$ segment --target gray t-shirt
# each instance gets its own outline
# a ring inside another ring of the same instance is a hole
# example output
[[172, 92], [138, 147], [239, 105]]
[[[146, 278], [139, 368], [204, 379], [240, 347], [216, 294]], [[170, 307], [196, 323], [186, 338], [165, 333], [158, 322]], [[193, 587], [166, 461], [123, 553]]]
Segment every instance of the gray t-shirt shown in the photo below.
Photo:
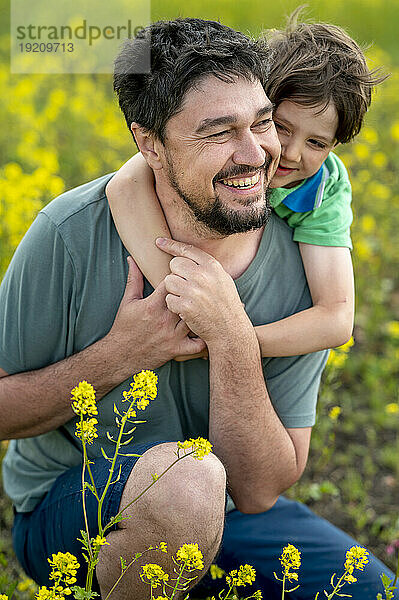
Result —
[[[112, 175], [108, 175], [63, 194], [42, 210], [17, 249], [0, 288], [0, 367], [10, 374], [38, 369], [77, 353], [106, 335], [111, 327], [124, 292], [127, 275], [127, 253], [116, 231], [105, 194], [105, 186]], [[252, 324], [257, 325], [275, 321], [311, 306], [311, 301], [297, 244], [292, 241], [292, 230], [274, 214], [265, 230], [256, 256], [245, 272], [235, 282]], [[209, 397], [209, 366], [207, 361], [199, 359], [183, 362], [170, 361], [155, 371], [159, 377], [158, 396], [142, 415], [148, 421], [135, 430], [133, 443], [161, 440], [180, 440], [200, 436], [208, 437]], [[57, 477], [67, 469], [81, 462], [80, 442], [74, 435], [76, 421], [75, 417], [59, 429], [36, 437], [11, 441], [3, 465], [4, 488], [18, 510], [24, 512], [33, 510]], [[289, 428], [313, 426], [319, 384], [327, 353], [319, 352], [298, 357], [263, 359], [264, 373], [272, 402], [283, 424]], [[129, 389], [130, 377], [99, 401], [99, 438], [89, 448], [89, 458], [99, 457], [101, 445], [109, 455], [115, 447], [107, 440], [106, 431], [115, 432], [113, 405], [121, 406], [122, 391]], [[144, 291], [145, 297], [153, 291], [146, 280]], [[26, 400], [29, 411], [29, 396]]]

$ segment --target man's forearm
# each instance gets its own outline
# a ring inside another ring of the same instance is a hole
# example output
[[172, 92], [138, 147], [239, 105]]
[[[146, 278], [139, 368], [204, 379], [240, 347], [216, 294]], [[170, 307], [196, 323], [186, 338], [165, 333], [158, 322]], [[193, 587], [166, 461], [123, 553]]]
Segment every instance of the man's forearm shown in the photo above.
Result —
[[71, 406], [71, 390], [82, 380], [88, 380], [95, 388], [97, 399], [101, 398], [132, 374], [144, 368], [150, 368], [143, 364], [143, 358], [137, 350], [137, 364], [135, 368], [133, 361], [127, 364], [121, 360], [120, 353], [116, 352], [112, 340], [107, 336], [80, 352], [61, 361], [37, 370], [4, 376], [0, 380], [0, 409], [2, 416], [0, 420], [0, 439], [10, 439], [36, 436], [55, 429], [65, 423], [74, 416]]
[[238, 509], [244, 512], [258, 512], [270, 508], [280, 494], [296, 480], [298, 469], [295, 447], [288, 433], [279, 419], [270, 401], [264, 380], [258, 343], [253, 328], [246, 328], [242, 335], [235, 334], [233, 343], [225, 344], [225, 340], [209, 347], [210, 373], [210, 440], [214, 445], [214, 451], [226, 467], [230, 491]]

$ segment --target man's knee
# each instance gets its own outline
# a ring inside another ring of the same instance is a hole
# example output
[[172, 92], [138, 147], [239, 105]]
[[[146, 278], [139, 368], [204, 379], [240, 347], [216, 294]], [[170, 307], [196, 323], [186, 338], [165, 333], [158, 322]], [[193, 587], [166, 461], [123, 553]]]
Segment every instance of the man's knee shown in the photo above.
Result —
[[151, 448], [143, 454], [134, 467], [127, 481], [121, 502], [120, 509], [128, 504], [152, 483], [155, 473], [159, 478], [151, 488], [147, 490], [141, 498], [126, 510], [127, 515], [136, 516], [146, 514], [147, 518], [155, 519], [160, 525], [163, 521], [171, 524], [171, 519], [192, 518], [202, 521], [201, 516], [208, 520], [212, 513], [219, 519], [224, 513], [226, 474], [223, 466], [219, 459], [213, 454], [206, 456], [201, 460], [196, 460], [191, 455], [180, 460], [163, 475], [162, 474], [176, 459], [176, 443], [168, 442]]

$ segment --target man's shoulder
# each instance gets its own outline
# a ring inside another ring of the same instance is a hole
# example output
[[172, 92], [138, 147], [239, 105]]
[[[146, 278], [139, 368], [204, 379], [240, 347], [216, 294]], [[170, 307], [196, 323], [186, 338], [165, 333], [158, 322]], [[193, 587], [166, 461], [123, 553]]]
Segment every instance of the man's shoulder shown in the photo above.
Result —
[[46, 215], [56, 227], [60, 227], [74, 217], [78, 215], [82, 215], [87, 211], [95, 210], [97, 205], [102, 204], [106, 207], [108, 206], [106, 201], [105, 188], [114, 173], [111, 173], [81, 185], [65, 192], [53, 200], [43, 208], [40, 212]]

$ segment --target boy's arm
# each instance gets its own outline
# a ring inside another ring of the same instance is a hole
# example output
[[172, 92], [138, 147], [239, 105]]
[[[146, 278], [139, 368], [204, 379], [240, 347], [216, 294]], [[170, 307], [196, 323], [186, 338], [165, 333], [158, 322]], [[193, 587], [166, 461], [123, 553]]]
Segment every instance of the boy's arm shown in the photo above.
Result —
[[259, 326], [255, 329], [261, 349], [262, 356], [289, 356], [305, 354], [341, 345], [349, 339], [352, 333], [354, 312], [354, 290], [353, 271], [349, 248], [321, 246], [300, 243], [300, 249], [307, 279], [313, 302], [313, 307], [271, 324]]
[[106, 193], [116, 228], [123, 243], [144, 275], [154, 288], [170, 273], [169, 264], [170, 258], [156, 247], [155, 242], [156, 237], [172, 237], [154, 190], [154, 180], [152, 172], [141, 153], [138, 153], [124, 164], [106, 186]]

